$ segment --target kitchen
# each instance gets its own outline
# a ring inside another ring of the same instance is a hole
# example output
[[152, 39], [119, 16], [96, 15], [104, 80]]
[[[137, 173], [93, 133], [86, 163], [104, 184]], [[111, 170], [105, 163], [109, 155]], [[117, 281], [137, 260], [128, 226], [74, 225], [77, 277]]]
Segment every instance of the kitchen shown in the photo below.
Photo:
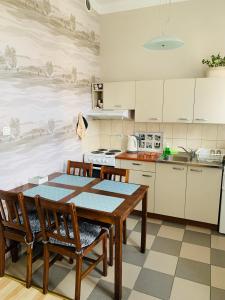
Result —
[[[68, 8], [76, 15], [78, 28], [73, 29], [74, 19], [70, 18], [64, 29], [55, 26], [53, 30], [64, 37], [59, 41], [54, 40], [58, 53], [51, 52], [51, 45], [39, 37], [37, 53], [31, 40], [35, 38], [35, 30], [42, 30], [46, 25], [45, 38], [50, 37], [53, 24], [60, 22], [53, 4], [47, 15], [45, 8], [40, 27], [32, 23], [29, 36], [23, 35], [32, 53], [10, 38], [15, 34], [10, 27], [12, 14], [25, 25], [20, 18], [30, 13], [28, 6], [18, 6], [12, 1], [0, 3], [5, 16], [2, 26], [8, 30], [5, 35], [0, 35], [5, 46], [10, 45], [8, 50], [0, 53], [11, 69], [2, 71], [4, 101], [1, 125], [2, 130], [1, 141], [2, 156], [0, 160], [1, 170], [1, 189], [10, 190], [23, 185], [36, 176], [45, 176], [55, 171], [65, 173], [68, 160], [93, 164], [93, 178], [99, 177], [102, 165], [128, 170], [130, 185], [149, 186], [147, 200], [146, 252], [141, 254], [139, 248], [142, 232], [142, 206], [140, 201], [126, 221], [127, 243], [122, 245], [123, 261], [122, 296], [126, 299], [216, 299], [225, 299], [225, 205], [223, 189], [223, 157], [225, 153], [225, 116], [224, 112], [225, 94], [224, 56], [225, 50], [222, 37], [224, 2], [220, 0], [154, 1], [81, 1], [76, 0], [76, 7], [67, 0], [65, 6], [57, 3], [63, 16], [68, 16]], [[63, 261], [58, 261], [50, 269], [49, 284], [50, 296], [54, 299], [74, 299], [74, 265], [67, 264]], [[114, 286], [114, 268], [108, 266], [108, 277], [103, 277], [96, 271], [87, 276], [82, 282], [81, 299], [112, 299]], [[24, 259], [12, 264], [8, 258], [6, 270], [7, 277], [0, 277], [10, 285], [13, 276], [24, 282]], [[34, 286], [42, 287], [42, 266], [34, 266], [32, 288], [19, 287], [20, 282], [14, 283], [23, 295], [12, 299], [25, 299], [31, 289], [45, 298]], [[82, 40], [75, 50], [68, 39], [72, 31], [80, 37], [84, 36], [82, 23], [91, 25], [96, 36], [89, 30], [88, 47]], [[172, 42], [181, 43], [174, 49], [162, 49], [154, 44], [154, 37], [164, 38], [163, 47], [167, 47], [165, 36], [170, 38], [168, 47], [174, 47]], [[76, 136], [77, 126], [77, 115], [81, 112], [85, 120], [80, 139]], [[34, 75], [35, 70], [29, 66], [25, 56], [29, 56], [34, 66], [39, 65], [40, 70], [38, 76]], [[13, 55], [13, 46], [16, 50], [18, 70], [10, 65]], [[45, 61], [41, 60], [41, 47], [47, 43]], [[26, 66], [30, 73], [29, 84], [23, 81]], [[75, 54], [83, 61], [70, 71], [70, 67], [74, 65]], [[11, 299], [5, 288], [3, 280], [3, 299]], [[36, 9], [31, 18], [40, 18], [40, 12]], [[159, 48], [152, 50], [149, 41]], [[9, 99], [14, 99], [15, 109]], [[51, 99], [47, 106], [44, 99]], [[212, 60], [205, 64], [202, 59]], [[48, 17], [48, 23], [42, 23]]]

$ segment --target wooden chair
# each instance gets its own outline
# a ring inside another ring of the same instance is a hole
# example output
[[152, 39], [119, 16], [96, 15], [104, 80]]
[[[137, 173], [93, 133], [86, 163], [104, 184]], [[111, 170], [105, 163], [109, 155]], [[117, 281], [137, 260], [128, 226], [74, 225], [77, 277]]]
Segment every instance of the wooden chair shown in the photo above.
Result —
[[[100, 176], [101, 180], [105, 180], [103, 179], [118, 181], [128, 183], [129, 177], [129, 170], [125, 169], [110, 167], [106, 166], [102, 166], [101, 169]], [[114, 242], [113, 225], [112, 227], [110, 223], [109, 225], [110, 226], [109, 231], [109, 244], [110, 244], [109, 249], [109, 253], [110, 263], [109, 263], [112, 267], [113, 263], [113, 252]], [[123, 242], [125, 245], [127, 241], [126, 228], [126, 219], [123, 223]]]
[[[56, 202], [41, 198], [36, 195], [35, 202], [40, 220], [44, 246], [44, 263], [43, 286], [43, 293], [46, 294], [48, 290], [49, 267], [56, 261], [58, 256], [65, 256], [76, 260], [75, 296], [75, 300], [80, 300], [81, 286], [81, 280], [95, 268], [97, 264], [103, 261], [103, 275], [107, 277], [107, 231], [100, 226], [85, 222], [78, 223], [75, 204], [71, 203], [64, 203]], [[97, 259], [87, 258], [86, 255], [94, 249], [94, 247], [100, 242], [102, 242], [102, 247], [103, 255], [97, 255]], [[84, 271], [82, 271], [82, 264], [84, 259], [86, 259], [92, 264]], [[50, 253], [55, 253], [56, 255], [50, 262]], [[50, 216], [54, 217], [52, 222]], [[51, 225], [55, 224], [55, 227]]]
[[[31, 286], [32, 274], [32, 264], [39, 256], [33, 257], [33, 247], [35, 242], [39, 240], [41, 236], [40, 231], [40, 225], [37, 214], [35, 211], [28, 213], [25, 202], [31, 200], [30, 198], [24, 197], [22, 193], [18, 194], [4, 191], [0, 191], [0, 277], [4, 276], [5, 270], [5, 254], [9, 251], [11, 251], [12, 256], [14, 252], [16, 256], [12, 257], [12, 262], [17, 261], [18, 249], [17, 250], [18, 242], [26, 245], [27, 249], [27, 261], [26, 284], [27, 289]], [[10, 240], [11, 245], [7, 247], [7, 239]]]
[[69, 160], [67, 164], [67, 174], [70, 175], [76, 175], [88, 177], [92, 177], [93, 168], [93, 164], [89, 163], [80, 162], [72, 161]]
[[100, 177], [102, 180], [105, 179], [117, 181], [128, 183], [129, 177], [129, 170], [125, 169], [110, 167], [106, 166], [102, 166], [101, 168]]

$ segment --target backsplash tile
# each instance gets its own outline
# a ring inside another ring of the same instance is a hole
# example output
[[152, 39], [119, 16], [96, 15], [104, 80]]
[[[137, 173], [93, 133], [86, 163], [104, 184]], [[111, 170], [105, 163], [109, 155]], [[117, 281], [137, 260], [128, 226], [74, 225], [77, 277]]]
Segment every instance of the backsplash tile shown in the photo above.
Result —
[[202, 139], [205, 140], [215, 140], [213, 141], [217, 140], [218, 125], [212, 124], [203, 124], [202, 127]]
[[175, 124], [177, 123], [173, 124], [173, 138], [177, 138], [184, 139], [186, 140], [187, 136], [187, 126], [189, 125], [185, 124]]
[[[171, 147], [177, 148], [179, 146], [196, 149], [201, 147], [210, 148], [225, 148], [225, 125], [205, 124], [187, 124], [165, 123], [135, 123], [134, 121], [126, 120], [120, 121], [116, 120], [105, 120], [100, 122], [100, 146], [109, 148], [113, 146], [126, 150], [127, 140], [127, 136], [136, 133], [134, 132], [147, 131], [151, 132], [158, 131], [163, 132], [164, 145], [168, 144]], [[109, 132], [109, 128], [111, 128], [111, 132], [106, 134], [104, 133]], [[103, 127], [103, 131], [101, 130]]]
[[202, 136], [202, 124], [188, 124], [187, 137], [187, 139], [191, 139], [195, 140], [193, 139], [201, 140]]

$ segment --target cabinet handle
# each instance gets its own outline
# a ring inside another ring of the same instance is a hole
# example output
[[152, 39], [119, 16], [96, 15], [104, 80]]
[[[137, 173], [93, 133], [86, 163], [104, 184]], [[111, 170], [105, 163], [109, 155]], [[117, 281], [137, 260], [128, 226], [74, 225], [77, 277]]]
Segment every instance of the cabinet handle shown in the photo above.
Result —
[[153, 176], [151, 175], [142, 174], [143, 177], [147, 177], [151, 178]]
[[121, 105], [114, 105], [114, 107], [122, 108], [121, 107]]
[[154, 117], [150, 117], [149, 120], [159, 120], [159, 118]]
[[207, 119], [201, 118], [195, 118], [196, 121], [203, 121], [203, 122], [207, 121]]
[[173, 167], [174, 170], [178, 170], [181, 171], [185, 169], [183, 168]]
[[188, 121], [190, 119], [186, 118], [178, 118], [179, 121]]
[[201, 173], [202, 171], [203, 170], [195, 169], [190, 169], [190, 171], [195, 172]]
[[132, 163], [132, 165], [138, 166], [142, 165], [139, 163]]

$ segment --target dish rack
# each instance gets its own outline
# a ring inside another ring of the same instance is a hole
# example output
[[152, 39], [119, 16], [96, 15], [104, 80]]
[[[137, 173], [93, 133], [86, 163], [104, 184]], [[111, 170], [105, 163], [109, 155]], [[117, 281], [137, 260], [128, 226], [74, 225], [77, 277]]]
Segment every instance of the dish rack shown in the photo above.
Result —
[[222, 162], [225, 154], [225, 149], [208, 149], [200, 148], [196, 153], [197, 160], [201, 162]]

